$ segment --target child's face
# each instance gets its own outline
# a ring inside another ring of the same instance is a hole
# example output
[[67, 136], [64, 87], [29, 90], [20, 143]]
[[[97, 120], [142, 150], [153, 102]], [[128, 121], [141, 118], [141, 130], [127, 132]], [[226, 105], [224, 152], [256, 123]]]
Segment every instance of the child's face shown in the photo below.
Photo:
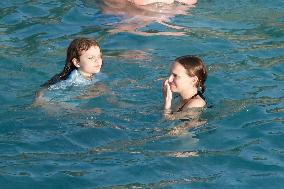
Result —
[[172, 92], [182, 93], [195, 87], [197, 77], [191, 77], [188, 75], [186, 70], [180, 63], [176, 62], [172, 65], [171, 70], [171, 74], [169, 78], [169, 82], [170, 88]]
[[102, 57], [100, 49], [98, 46], [92, 46], [87, 50], [82, 52], [80, 58], [79, 56], [79, 60], [75, 66], [77, 67], [79, 71], [87, 76], [100, 72], [100, 71], [102, 64]]

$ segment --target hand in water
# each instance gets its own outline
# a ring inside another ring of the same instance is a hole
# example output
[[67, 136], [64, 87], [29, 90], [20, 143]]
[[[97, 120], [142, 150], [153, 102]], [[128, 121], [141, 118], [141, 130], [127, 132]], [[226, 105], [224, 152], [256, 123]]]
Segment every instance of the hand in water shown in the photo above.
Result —
[[164, 109], [166, 110], [171, 109], [172, 93], [172, 92], [170, 88], [169, 81], [168, 79], [164, 81], [163, 86], [164, 102]]

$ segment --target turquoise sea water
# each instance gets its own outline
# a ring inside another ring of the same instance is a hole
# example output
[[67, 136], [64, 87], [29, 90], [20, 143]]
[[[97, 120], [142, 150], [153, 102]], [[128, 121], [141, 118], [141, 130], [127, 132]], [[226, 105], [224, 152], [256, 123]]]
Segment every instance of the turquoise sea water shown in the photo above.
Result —
[[[284, 74], [284, 11], [283, 0], [266, 1], [262, 0], [235, 1], [211, 0], [200, 0], [197, 6], [189, 9], [178, 4], [168, 7], [150, 7], [145, 11], [116, 6], [107, 7], [96, 1], [85, 0], [69, 1], [14, 1], [0, 1], [0, 55], [1, 59], [0, 94], [0, 189], [31, 188], [81, 188], [211, 188], [258, 188], [283, 188], [284, 180]], [[168, 75], [170, 63], [177, 57], [186, 54], [194, 54], [203, 58], [209, 69], [206, 98], [213, 107], [206, 110], [203, 116], [207, 123], [198, 128], [173, 136], [167, 134], [170, 129], [184, 123], [178, 120], [174, 121], [163, 120], [161, 83]], [[70, 41], [78, 36], [96, 37], [101, 45], [104, 55], [104, 65], [102, 72], [106, 74], [108, 79], [98, 87], [94, 87], [89, 94], [74, 100], [79, 106], [73, 107], [72, 102], [57, 106], [49, 104], [38, 106], [34, 103], [35, 95], [40, 86], [63, 68], [66, 49]], [[159, 23], [161, 21], [180, 28], [175, 28]]]

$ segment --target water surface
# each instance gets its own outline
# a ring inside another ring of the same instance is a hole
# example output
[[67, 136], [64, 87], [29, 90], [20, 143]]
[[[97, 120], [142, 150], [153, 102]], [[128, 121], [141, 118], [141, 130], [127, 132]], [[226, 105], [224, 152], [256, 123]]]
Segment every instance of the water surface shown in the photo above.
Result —
[[[0, 182], [1, 188], [177, 188], [282, 188], [284, 173], [283, 165], [284, 79], [283, 54], [284, 50], [283, 19], [284, 12], [282, 0], [269, 1], [242, 1], [200, 0], [196, 7], [190, 8], [179, 5], [161, 8], [165, 12], [159, 13], [147, 12], [135, 18], [135, 11], [122, 14], [109, 9], [105, 9], [95, 1], [17, 1], [1, 1], [0, 26], [0, 52], [1, 60], [0, 89], [1, 104], [0, 113]], [[104, 66], [102, 70], [108, 78], [104, 84], [105, 90], [99, 95], [88, 98], [75, 99], [79, 106], [75, 107], [34, 106], [35, 94], [42, 84], [63, 68], [65, 57], [65, 51], [70, 41], [78, 36], [95, 37], [101, 45], [104, 53]], [[203, 58], [209, 69], [206, 98], [213, 107], [206, 110], [203, 117], [208, 122], [199, 128], [186, 131], [180, 135], [172, 136], [166, 134], [174, 127], [184, 123], [180, 121], [166, 121], [162, 115], [162, 81], [168, 76], [170, 63], [177, 57], [186, 54], [194, 54]], [[167, 9], [181, 10], [173, 13]]]

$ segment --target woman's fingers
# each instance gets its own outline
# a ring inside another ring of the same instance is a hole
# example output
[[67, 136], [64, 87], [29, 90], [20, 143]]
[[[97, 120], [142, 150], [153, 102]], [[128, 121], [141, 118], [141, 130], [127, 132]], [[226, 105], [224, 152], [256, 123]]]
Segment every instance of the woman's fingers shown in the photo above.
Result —
[[167, 83], [168, 85], [168, 79], [166, 79], [163, 83], [164, 88], [166, 85]]
[[163, 84], [163, 89], [165, 93], [167, 91], [168, 83], [168, 79], [164, 81]]
[[163, 82], [163, 86], [164, 100], [164, 109], [169, 110], [171, 109], [172, 92], [170, 89], [169, 80], [167, 79]]

